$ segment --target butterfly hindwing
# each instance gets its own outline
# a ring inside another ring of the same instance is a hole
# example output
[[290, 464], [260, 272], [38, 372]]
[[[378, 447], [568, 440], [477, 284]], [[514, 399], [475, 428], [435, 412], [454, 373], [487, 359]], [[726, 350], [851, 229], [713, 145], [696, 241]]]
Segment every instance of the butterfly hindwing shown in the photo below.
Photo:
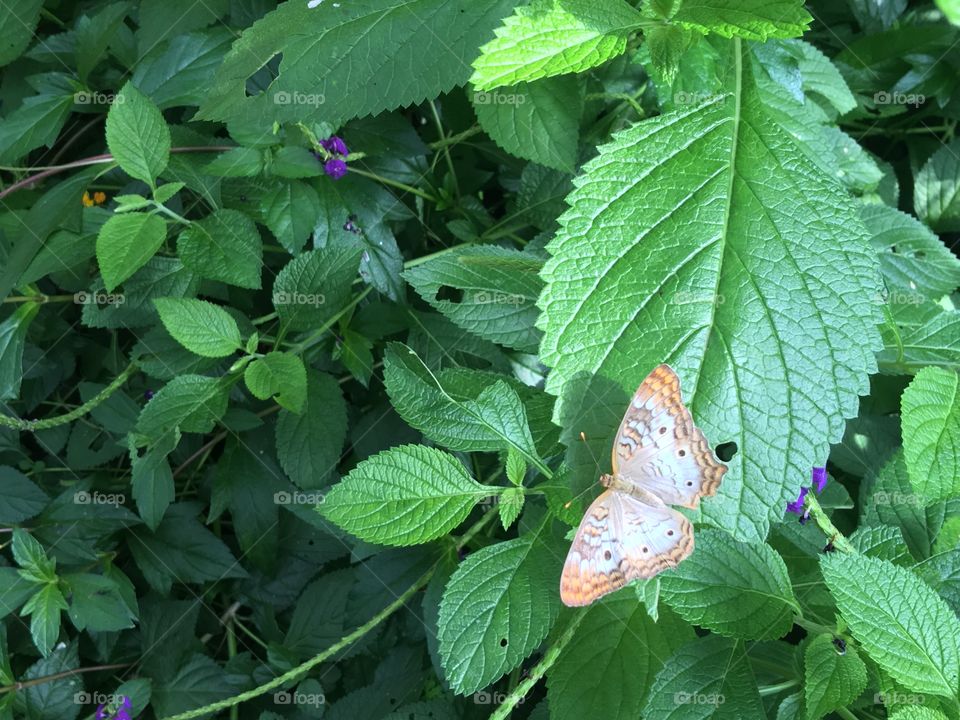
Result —
[[727, 468], [716, 459], [702, 432], [694, 424], [691, 414], [682, 401], [679, 377], [669, 365], [661, 364], [652, 371], [640, 385], [630, 404], [618, 431], [613, 448], [612, 461], [614, 474], [657, 495], [667, 504], [696, 508], [701, 497], [714, 495]]
[[636, 579], [651, 577], [668, 568], [675, 566], [693, 551], [693, 529], [685, 517], [669, 507], [651, 504], [616, 490], [606, 490], [590, 505], [576, 533], [564, 566], [561, 579], [561, 599], [567, 606], [584, 606]]

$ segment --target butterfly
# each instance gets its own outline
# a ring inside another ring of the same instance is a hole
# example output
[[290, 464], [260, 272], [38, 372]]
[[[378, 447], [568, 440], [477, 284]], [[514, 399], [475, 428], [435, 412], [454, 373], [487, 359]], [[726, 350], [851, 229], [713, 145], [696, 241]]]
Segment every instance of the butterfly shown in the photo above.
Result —
[[694, 424], [691, 414], [682, 401], [679, 377], [669, 365], [662, 364], [652, 370], [636, 391], [620, 425], [612, 452], [612, 475], [602, 475], [599, 482], [606, 488], [590, 505], [577, 530], [565, 562], [561, 578], [561, 599], [566, 606], [584, 606], [638, 578], [649, 578], [678, 564], [693, 551], [694, 541], [691, 522], [670, 505], [696, 508], [701, 497], [714, 495], [728, 467], [715, 458], [702, 432]]

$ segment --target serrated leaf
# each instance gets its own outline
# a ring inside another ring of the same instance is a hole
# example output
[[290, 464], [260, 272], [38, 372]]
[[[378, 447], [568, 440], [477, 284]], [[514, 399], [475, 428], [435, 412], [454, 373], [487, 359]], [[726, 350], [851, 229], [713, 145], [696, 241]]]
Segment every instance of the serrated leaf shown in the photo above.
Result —
[[106, 137], [109, 150], [122, 169], [132, 177], [142, 180], [152, 186], [169, 161], [171, 141], [170, 132], [159, 110], [148, 97], [140, 91], [129, 81], [119, 92], [109, 110], [106, 123]]
[[824, 579], [852, 633], [872, 660], [908, 690], [956, 698], [960, 684], [960, 621], [939, 596], [910, 571], [879, 559], [856, 555], [837, 554], [822, 557], [821, 563]]
[[[481, 246], [443, 255], [406, 271], [404, 277], [426, 301], [460, 327], [485, 339], [523, 351], [535, 352], [539, 344], [540, 334], [533, 325], [538, 314], [536, 299], [544, 285], [537, 274], [543, 265], [540, 260], [527, 254], [494, 246]], [[460, 293], [459, 301], [441, 298], [440, 292], [449, 287]]]
[[516, 486], [522, 486], [527, 470], [526, 462], [523, 457], [518, 451], [511, 447], [508, 451], [506, 463], [506, 474], [509, 480]]
[[580, 118], [583, 108], [583, 93], [580, 82], [576, 77], [545, 77], [537, 81], [519, 83], [503, 89], [489, 92], [473, 92], [472, 97], [474, 109], [481, 127], [501, 148], [514, 155], [568, 173], [573, 172], [577, 158]]
[[802, 77], [803, 89], [809, 93], [814, 93], [824, 98], [842, 115], [857, 107], [856, 99], [850, 90], [843, 76], [829, 58], [813, 45], [801, 40], [789, 40], [786, 45], [795, 52], [798, 59], [798, 68]]
[[899, 527], [883, 525], [875, 527], [861, 526], [848, 538], [852, 546], [859, 552], [868, 556], [881, 558], [895, 564], [902, 565], [912, 564], [912, 559], [904, 539], [903, 534]]
[[914, 207], [921, 220], [938, 232], [960, 230], [960, 153], [960, 140], [955, 140], [949, 145], [939, 148], [927, 161], [917, 174], [914, 186]]
[[[264, 167], [263, 151], [259, 148], [242, 146], [233, 148], [219, 154], [203, 168], [203, 173], [218, 177], [253, 177], [259, 175]], [[270, 196], [281, 188], [273, 189]]]
[[185, 432], [208, 433], [227, 410], [227, 389], [217, 378], [188, 374], [175, 377], [156, 393], [141, 412], [137, 422], [137, 431], [154, 442], [175, 427]]
[[47, 558], [46, 553], [41, 543], [30, 533], [20, 528], [14, 528], [11, 546], [12, 555], [15, 561], [23, 570], [28, 572], [30, 578], [37, 582], [55, 580], [55, 562]]
[[0, 5], [0, 66], [5, 66], [20, 56], [34, 37], [33, 32], [37, 25], [43, 5], [43, 0], [22, 0], [21, 2]]
[[[478, 3], [467, 0], [368, 0], [335, 5], [326, 1], [314, 7], [306, 3], [285, 3], [253, 24], [231, 48], [219, 70], [197, 118], [214, 120], [248, 120], [260, 126], [265, 122], [316, 119], [337, 127], [345, 120], [413, 104], [442, 94], [467, 81], [470, 61], [512, 4], [504, 0]], [[283, 53], [278, 75], [266, 91], [249, 98], [246, 93], [247, 79], [278, 53]]]
[[255, 224], [247, 215], [236, 210], [221, 209], [193, 223], [178, 237], [177, 248], [181, 262], [202, 277], [220, 281], [244, 288], [257, 289], [261, 288], [262, 242]]
[[480, 499], [491, 494], [491, 490], [473, 480], [458, 460], [448, 453], [424, 446], [406, 445], [387, 450], [362, 462], [328, 493], [319, 510], [328, 519], [357, 537], [372, 543], [402, 546], [427, 542], [443, 535], [461, 523]]
[[173, 338], [190, 351], [204, 357], [225, 357], [234, 353], [242, 347], [240, 332], [236, 320], [223, 308], [207, 301], [190, 298], [156, 298], [154, 302], [164, 326]]
[[661, 599], [687, 621], [706, 628], [720, 635], [745, 639], [775, 639], [785, 634], [793, 624], [793, 615], [799, 612], [784, 560], [767, 544], [742, 542], [719, 530], [705, 529], [696, 534], [696, 545], [693, 553], [676, 568], [661, 575]]
[[40, 303], [29, 302], [21, 305], [0, 323], [0, 400], [7, 400], [19, 398], [21, 385], [23, 378], [23, 357], [28, 329], [34, 318], [39, 314]]
[[361, 253], [356, 247], [332, 246], [306, 252], [292, 259], [275, 278], [273, 289], [273, 303], [280, 318], [292, 329], [316, 329], [342, 309], [350, 299], [352, 282], [356, 275]]
[[683, 645], [665, 661], [649, 692], [643, 716], [660, 720], [682, 720], [688, 718], [757, 718], [765, 716], [756, 681], [742, 643], [716, 636], [708, 636]]
[[818, 720], [833, 711], [848, 706], [863, 692], [867, 684], [867, 670], [852, 644], [847, 644], [844, 654], [839, 654], [830, 635], [819, 635], [810, 642], [805, 651], [804, 662], [805, 681], [804, 685], [807, 720]]
[[283, 246], [292, 254], [299, 254], [315, 227], [321, 212], [320, 200], [317, 192], [312, 185], [294, 180], [281, 183], [266, 192], [261, 199], [261, 210], [265, 223]]
[[[145, 44], [150, 50], [135, 65], [131, 79], [134, 84], [153, 99], [161, 109], [177, 106], [198, 106], [205, 98], [211, 75], [220, 64], [236, 35], [227, 27], [214, 27], [204, 31], [181, 34], [168, 25], [164, 30], [169, 42], [160, 42], [154, 46], [150, 43]], [[164, 11], [173, 14], [166, 5]]]
[[163, 244], [166, 234], [166, 223], [156, 215], [134, 213], [112, 216], [101, 228], [96, 239], [96, 254], [106, 289], [111, 292], [148, 262]]
[[551, 547], [549, 538], [534, 534], [494, 544], [469, 555], [449, 580], [441, 602], [438, 629], [441, 656], [446, 679], [457, 693], [469, 694], [487, 686], [518, 665], [539, 646], [550, 630], [560, 609], [559, 596], [555, 589], [559, 581], [561, 560], [556, 547]]
[[525, 494], [522, 488], [518, 487], [508, 488], [501, 493], [498, 499], [498, 512], [502, 526], [506, 531], [515, 522], [520, 515], [524, 505], [525, 498]]
[[908, 706], [897, 709], [890, 717], [890, 720], [947, 720], [946, 716], [942, 713], [929, 707], [919, 706]]
[[437, 442], [453, 450], [505, 450], [512, 447], [534, 463], [540, 462], [529, 428], [525, 410], [516, 392], [501, 379], [486, 387], [475, 400], [459, 399], [456, 386], [445, 387], [410, 347], [394, 342], [387, 345], [384, 363], [384, 381], [393, 405], [406, 422]]
[[257, 358], [246, 367], [244, 374], [245, 381], [252, 394], [259, 399], [266, 400], [275, 397], [276, 402], [282, 407], [298, 414], [302, 413], [306, 402], [307, 384], [306, 371], [302, 360], [297, 356], [290, 353], [270, 352], [261, 358]]
[[671, 20], [684, 26], [705, 33], [714, 33], [727, 37], [741, 37], [747, 39], [763, 41], [775, 37], [798, 37], [804, 34], [813, 18], [805, 11], [803, 0], [684, 0]]
[[916, 292], [932, 300], [936, 300], [960, 286], [960, 260], [926, 227], [911, 216], [885, 205], [873, 204], [861, 207], [861, 217], [871, 237], [872, 245], [879, 250], [881, 270], [889, 288], [907, 292]]
[[586, 717], [607, 718], [639, 718], [651, 683], [671, 653], [694, 637], [692, 629], [667, 610], [656, 624], [637, 600], [631, 588], [626, 588], [588, 609], [572, 641], [568, 644], [548, 675], [547, 696], [551, 710], [551, 720], [579, 720]]
[[[541, 359], [554, 368], [545, 381], [548, 392], [560, 395], [555, 417], [563, 417], [567, 384], [578, 375], [604, 376], [631, 394], [653, 366], [670, 362], [685, 382], [687, 404], [712, 444], [733, 440], [738, 449], [716, 497], [703, 504], [704, 517], [746, 539], [761, 540], [795, 495], [797, 482], [827, 456], [830, 442], [842, 437], [844, 417], [856, 415], [859, 393], [866, 393], [868, 374], [875, 370], [878, 309], [870, 300], [880, 290], [876, 262], [852, 200], [824, 175], [769, 117], [753, 81], [752, 60], [739, 41], [721, 42], [733, 69], [728, 93], [677, 112], [647, 120], [615, 136], [577, 180], [558, 234], [547, 247], [552, 256], [541, 273], [548, 284], [540, 299]], [[624, 187], [622, 168], [630, 166], [636, 180]], [[746, 461], [757, 453], [764, 455], [764, 467]]]
[[339, 460], [347, 428], [346, 406], [339, 384], [330, 375], [309, 370], [307, 376], [307, 397], [304, 412], [300, 415], [284, 410], [280, 412], [275, 428], [277, 456], [286, 474], [299, 487], [305, 489], [315, 489], [326, 485]]
[[596, 3], [589, 0], [536, 0], [528, 6], [518, 6], [513, 14], [505, 19], [503, 25], [495, 30], [496, 38], [482, 47], [480, 57], [474, 61], [474, 72], [470, 80], [480, 91], [566, 73], [579, 72], [601, 64], [625, 51], [629, 34], [646, 23], [643, 16], [623, 0], [609, 0], [603, 3]]
[[120, 588], [115, 581], [105, 576], [88, 573], [73, 573], [64, 576], [64, 580], [71, 594], [71, 599], [68, 613], [74, 625], [81, 630], [100, 631], [104, 632], [117, 631], [133, 627], [135, 616], [127, 606], [122, 596]]
[[27, 477], [13, 467], [5, 466], [0, 466], [0, 485], [3, 489], [0, 499], [0, 522], [11, 524], [20, 523], [40, 513], [46, 506], [49, 500], [45, 492], [41, 489]]
[[920, 370], [902, 394], [901, 405], [904, 456], [911, 483], [918, 493], [930, 500], [944, 499], [960, 495], [960, 388], [960, 380], [955, 372], [935, 367], [927, 367]]
[[27, 602], [21, 610], [21, 615], [31, 617], [30, 626], [30, 633], [34, 644], [45, 658], [49, 655], [59, 636], [60, 630], [60, 615], [62, 610], [67, 610], [68, 606], [57, 584], [53, 582], [42, 586]]
[[165, 433], [141, 457], [133, 443], [128, 444], [131, 460], [131, 491], [141, 517], [151, 530], [155, 530], [162, 519], [165, 511], [175, 498], [175, 484], [167, 457], [179, 445], [180, 433], [175, 427], [172, 432]]

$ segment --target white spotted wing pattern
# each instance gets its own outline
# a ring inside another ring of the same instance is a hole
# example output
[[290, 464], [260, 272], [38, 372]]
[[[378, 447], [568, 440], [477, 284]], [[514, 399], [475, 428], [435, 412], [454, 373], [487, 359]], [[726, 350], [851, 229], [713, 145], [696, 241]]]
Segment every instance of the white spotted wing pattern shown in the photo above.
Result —
[[618, 430], [612, 453], [612, 475], [603, 475], [599, 481], [606, 489], [593, 501], [581, 521], [566, 559], [561, 578], [561, 600], [568, 606], [584, 606], [638, 578], [648, 578], [676, 565], [692, 552], [694, 545], [692, 526], [687, 518], [669, 506], [673, 504], [696, 509], [701, 497], [715, 495], [727, 467], [716, 459], [702, 432], [695, 426], [691, 414], [682, 401], [679, 378], [671, 367], [662, 363], [652, 371], [637, 389]]

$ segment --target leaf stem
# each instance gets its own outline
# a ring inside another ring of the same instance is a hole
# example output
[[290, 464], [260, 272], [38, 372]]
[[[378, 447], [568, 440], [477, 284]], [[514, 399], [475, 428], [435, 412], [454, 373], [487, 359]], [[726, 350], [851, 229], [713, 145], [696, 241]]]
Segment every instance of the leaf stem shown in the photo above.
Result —
[[509, 715], [514, 707], [526, 696], [558, 659], [565, 648], [573, 638], [578, 627], [586, 615], [586, 610], [580, 610], [573, 615], [561, 634], [557, 639], [547, 650], [541, 659], [530, 671], [529, 675], [513, 690], [508, 694], [490, 717], [490, 720], [505, 720]]
[[46, 429], [69, 423], [79, 418], [108, 399], [116, 390], [123, 385], [136, 369], [135, 363], [131, 363], [106, 387], [99, 393], [85, 403], [62, 415], [36, 420], [25, 420], [0, 414], [0, 425], [18, 430], [34, 432], [38, 430]]
[[779, 694], [781, 692], [792, 688], [800, 684], [797, 679], [791, 679], [777, 684], [758, 687], [760, 697], [762, 697]]
[[439, 203], [438, 199], [432, 195], [415, 187], [354, 167], [349, 167], [349, 173], [359, 175], [376, 181], [414, 194], [435, 204]]

